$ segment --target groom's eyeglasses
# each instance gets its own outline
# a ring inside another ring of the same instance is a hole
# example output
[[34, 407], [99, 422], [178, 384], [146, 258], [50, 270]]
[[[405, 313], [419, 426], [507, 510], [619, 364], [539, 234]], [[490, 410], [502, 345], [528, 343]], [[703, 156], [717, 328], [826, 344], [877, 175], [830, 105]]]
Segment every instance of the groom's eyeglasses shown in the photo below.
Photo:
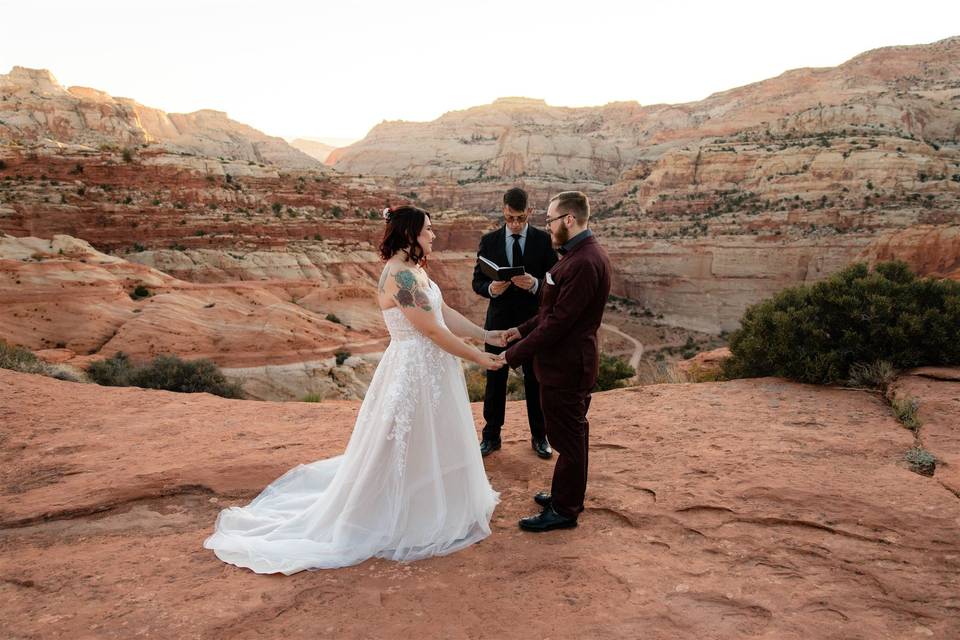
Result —
[[509, 223], [522, 223], [527, 221], [528, 215], [523, 215], [515, 216], [505, 215], [505, 220]]

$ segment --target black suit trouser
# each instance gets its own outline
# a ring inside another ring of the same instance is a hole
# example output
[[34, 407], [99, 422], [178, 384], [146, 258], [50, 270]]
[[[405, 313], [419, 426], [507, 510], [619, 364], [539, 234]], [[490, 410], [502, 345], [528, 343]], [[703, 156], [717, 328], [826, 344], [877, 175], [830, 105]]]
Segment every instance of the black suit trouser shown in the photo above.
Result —
[[553, 476], [551, 490], [553, 508], [561, 515], [576, 518], [583, 509], [587, 480], [589, 424], [586, 416], [591, 402], [591, 389], [567, 389], [545, 386], [541, 386], [541, 402], [545, 417], [547, 435], [552, 446], [558, 455]]
[[[505, 366], [495, 371], [487, 371], [483, 411], [485, 423], [482, 434], [483, 439], [499, 441], [501, 437], [501, 430], [505, 417], [505, 407], [509, 367]], [[532, 438], [539, 441], [546, 437], [543, 413], [540, 400], [540, 386], [533, 370], [532, 362], [522, 364], [528, 422]], [[487, 344], [485, 348], [488, 353], [500, 354], [507, 349]]]

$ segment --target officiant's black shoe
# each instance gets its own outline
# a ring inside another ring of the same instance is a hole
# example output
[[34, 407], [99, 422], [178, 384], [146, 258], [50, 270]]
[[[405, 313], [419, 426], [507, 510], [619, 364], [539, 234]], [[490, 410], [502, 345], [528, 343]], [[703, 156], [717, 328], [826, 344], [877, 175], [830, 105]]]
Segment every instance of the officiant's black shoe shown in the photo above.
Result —
[[556, 529], [573, 528], [577, 526], [577, 518], [562, 516], [555, 511], [552, 506], [547, 506], [540, 514], [520, 519], [519, 524], [520, 528], [527, 531], [536, 532], [544, 532]]
[[501, 440], [493, 440], [483, 439], [480, 443], [480, 450], [482, 457], [486, 457], [491, 453], [501, 448]]
[[553, 451], [546, 439], [540, 440], [532, 439], [532, 447], [535, 452], [540, 458], [547, 459], [551, 458]]
[[534, 495], [534, 499], [535, 503], [544, 508], [549, 507], [552, 503], [552, 499], [550, 491], [541, 491]]

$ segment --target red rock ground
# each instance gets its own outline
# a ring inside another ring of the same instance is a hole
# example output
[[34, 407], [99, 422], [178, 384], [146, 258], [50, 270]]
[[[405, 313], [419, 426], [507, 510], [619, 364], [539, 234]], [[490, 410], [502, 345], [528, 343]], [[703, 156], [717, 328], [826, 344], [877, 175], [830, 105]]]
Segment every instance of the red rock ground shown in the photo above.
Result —
[[898, 424], [879, 394], [793, 384], [777, 379], [639, 387], [598, 394], [592, 408], [592, 456], [587, 508], [577, 529], [538, 536], [517, 531], [516, 519], [534, 510], [530, 495], [547, 484], [552, 465], [533, 456], [524, 433], [523, 403], [511, 403], [504, 448], [485, 461], [492, 483], [502, 494], [490, 538], [460, 553], [406, 565], [377, 560], [340, 570], [265, 577], [221, 563], [201, 545], [221, 507], [244, 502], [275, 477], [297, 463], [337, 454], [346, 443], [359, 403], [267, 403], [135, 389], [104, 388], [0, 370], [0, 594], [5, 638], [685, 638], [954, 638], [960, 636], [960, 496], [940, 480], [954, 470], [960, 410], [960, 378], [911, 376], [899, 380], [919, 401], [931, 452], [945, 442], [940, 468], [932, 479], [910, 472], [902, 459], [915, 435]]

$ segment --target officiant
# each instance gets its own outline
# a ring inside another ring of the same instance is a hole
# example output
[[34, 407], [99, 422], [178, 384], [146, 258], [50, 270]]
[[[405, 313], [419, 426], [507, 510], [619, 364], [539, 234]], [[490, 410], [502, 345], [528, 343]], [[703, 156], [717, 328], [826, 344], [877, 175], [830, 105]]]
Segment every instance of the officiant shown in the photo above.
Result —
[[[516, 327], [537, 314], [539, 289], [546, 273], [558, 260], [548, 233], [529, 225], [530, 210], [527, 193], [522, 189], [517, 187], [507, 190], [503, 197], [504, 224], [481, 238], [473, 280], [473, 291], [489, 300], [484, 329], [492, 330]], [[495, 371], [487, 371], [483, 412], [485, 423], [479, 449], [484, 457], [501, 448], [501, 431], [504, 421], [507, 384], [509, 369], [504, 367]], [[528, 419], [533, 450], [539, 457], [547, 459], [553, 455], [546, 437], [543, 413], [541, 409], [539, 385], [530, 361], [522, 365]], [[482, 268], [481, 256], [501, 267], [523, 267], [525, 273], [496, 281], [489, 266]], [[486, 351], [499, 354], [503, 348], [487, 344]]]

